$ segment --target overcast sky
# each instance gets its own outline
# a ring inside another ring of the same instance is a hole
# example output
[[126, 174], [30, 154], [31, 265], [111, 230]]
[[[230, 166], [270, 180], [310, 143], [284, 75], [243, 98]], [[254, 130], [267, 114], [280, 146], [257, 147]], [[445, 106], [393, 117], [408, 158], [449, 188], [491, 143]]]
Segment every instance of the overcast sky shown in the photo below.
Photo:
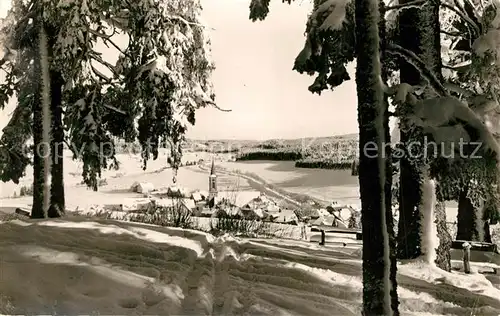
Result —
[[298, 138], [308, 136], [324, 136], [357, 132], [357, 117], [354, 79], [344, 84], [333, 92], [327, 92], [319, 96], [311, 94], [306, 88], [314, 81], [312, 77], [292, 71], [294, 59], [303, 46], [305, 23], [312, 4], [307, 0], [299, 0], [291, 5], [283, 4], [281, 0], [273, 0], [269, 15], [265, 21], [252, 23], [248, 18], [249, 10], [249, 0], [203, 0], [205, 20], [216, 30], [211, 31], [212, 53], [217, 67], [213, 77], [217, 102], [221, 107], [233, 109], [231, 113], [220, 112], [211, 108], [199, 111], [196, 125], [190, 132], [190, 136], [198, 138]]
[[[305, 23], [311, 5], [309, 0], [298, 0], [293, 5], [282, 4], [282, 0], [273, 0], [268, 18], [263, 22], [252, 22], [248, 19], [249, 9], [249, 0], [202, 0], [204, 7], [204, 18], [207, 24], [216, 30], [210, 30], [212, 45], [212, 54], [217, 68], [213, 75], [217, 103], [221, 108], [232, 109], [232, 112], [221, 112], [213, 108], [202, 109], [197, 113], [195, 126], [190, 128], [187, 137], [206, 139], [222, 138], [229, 139], [251, 139], [292, 138], [324, 136], [358, 132], [357, 123], [354, 74], [351, 70], [352, 80], [333, 91], [324, 93], [320, 96], [312, 95], [307, 89], [314, 78], [291, 71], [294, 59], [303, 46]], [[6, 125], [12, 106], [0, 115], [0, 127]], [[8, 0], [0, 0], [0, 11], [6, 10]]]

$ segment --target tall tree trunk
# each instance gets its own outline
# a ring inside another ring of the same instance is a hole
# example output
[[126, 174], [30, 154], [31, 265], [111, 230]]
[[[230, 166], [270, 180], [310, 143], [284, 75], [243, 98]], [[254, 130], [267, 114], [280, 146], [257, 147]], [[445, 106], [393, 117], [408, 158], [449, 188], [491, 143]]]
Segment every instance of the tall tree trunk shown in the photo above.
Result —
[[[410, 259], [419, 257], [421, 253], [420, 248], [420, 218], [419, 205], [421, 198], [420, 186], [418, 181], [419, 176], [416, 170], [407, 159], [402, 158], [400, 161], [400, 179], [399, 202], [399, 216], [397, 242], [397, 256], [401, 259]], [[401, 131], [401, 141], [403, 144], [408, 142], [410, 136]]]
[[445, 203], [441, 201], [437, 201], [435, 208], [436, 215], [436, 219], [437, 233], [439, 237], [439, 245], [437, 249], [437, 257], [435, 262], [436, 266], [446, 271], [451, 271], [451, 253], [450, 251], [452, 243], [452, 238], [448, 230], [446, 220], [446, 208]]
[[478, 234], [476, 224], [476, 216], [474, 207], [472, 203], [467, 196], [467, 189], [460, 192], [458, 200], [457, 228], [457, 233], [456, 240], [462, 240], [473, 241], [477, 239]]
[[38, 30], [37, 45], [38, 53], [34, 61], [36, 83], [33, 113], [34, 160], [33, 201], [31, 216], [33, 218], [46, 218], [50, 202], [49, 178], [50, 170], [50, 103], [48, 73], [47, 47], [46, 36], [41, 21], [36, 21]]
[[[43, 202], [44, 198], [44, 163], [43, 158], [44, 154], [43, 143], [43, 130], [42, 121], [43, 119], [40, 84], [38, 79], [35, 83], [33, 110], [33, 132], [34, 148], [33, 152], [34, 156], [33, 161], [33, 200], [32, 205], [31, 218], [44, 218]], [[36, 57], [34, 62], [35, 70], [36, 79], [40, 77], [40, 63]]]
[[[362, 210], [363, 258], [363, 315], [393, 315], [395, 311], [392, 307], [391, 292], [396, 294], [390, 281], [391, 271], [390, 248], [390, 238], [388, 232], [385, 191], [386, 187], [386, 160], [381, 151], [384, 150], [386, 130], [384, 128], [386, 106], [381, 81], [381, 72], [379, 48], [379, 0], [355, 0], [357, 60], [356, 78], [358, 102], [358, 122], [360, 129], [360, 160], [359, 175]], [[376, 150], [369, 150], [376, 143]]]
[[42, 122], [43, 133], [42, 139], [46, 153], [44, 156], [44, 179], [43, 204], [44, 216], [47, 217], [50, 204], [50, 184], [51, 154], [50, 150], [51, 138], [51, 126], [52, 124], [50, 104], [50, 68], [48, 56], [48, 48], [47, 37], [44, 25], [42, 21], [39, 26], [39, 56], [41, 67], [41, 84], [42, 82], [41, 91], [42, 115], [43, 115]]
[[[397, 252], [398, 258], [403, 259], [411, 259], [419, 257], [421, 253], [420, 242], [420, 215], [419, 208], [421, 197], [420, 185], [419, 180], [421, 177], [418, 171], [411, 163], [407, 158], [410, 156], [407, 152], [400, 160], [400, 176], [399, 217], [397, 243], [398, 247]], [[399, 44], [403, 47], [417, 54], [420, 54], [420, 47], [419, 32], [417, 28], [419, 20], [418, 12], [421, 8], [407, 8], [399, 14]], [[401, 59], [399, 64], [400, 72], [400, 81], [412, 85], [418, 85], [421, 81], [420, 74], [416, 68], [405, 60]], [[400, 119], [401, 129], [400, 141], [403, 145], [406, 152], [408, 147], [406, 144], [411, 141], [409, 134], [405, 132], [406, 120], [403, 118]], [[413, 0], [400, 0], [401, 5]]]
[[[391, 307], [395, 315], [399, 315], [398, 307], [399, 303], [397, 291], [397, 265], [396, 246], [397, 244], [394, 229], [394, 223], [392, 207], [393, 201], [393, 171], [392, 150], [391, 146], [384, 146], [384, 151], [386, 159], [385, 164], [385, 189], [384, 187], [385, 200], [386, 222], [389, 241], [390, 256], [391, 268], [390, 266], [391, 298]], [[379, 1], [379, 8], [380, 15], [379, 22], [379, 35], [381, 67], [381, 78], [384, 84], [386, 84], [389, 76], [388, 67], [389, 62], [387, 58], [386, 49], [387, 40], [385, 14], [385, 5], [383, 1]], [[390, 117], [388, 97], [384, 94], [384, 119], [383, 123], [384, 133], [384, 140], [390, 144], [391, 136], [391, 131], [389, 127], [389, 121]]]
[[63, 153], [64, 135], [62, 99], [62, 95], [63, 79], [60, 73], [52, 69], [51, 64], [53, 56], [53, 48], [56, 43], [58, 30], [46, 24], [43, 27], [43, 31], [40, 35], [43, 39], [43, 45], [40, 46], [40, 55], [43, 59], [44, 74], [43, 78], [45, 93], [45, 101], [51, 117], [45, 121], [51, 132], [49, 136], [50, 140], [50, 176], [51, 180], [50, 187], [50, 195], [48, 213], [49, 218], [59, 217], [64, 214], [65, 208], [65, 203], [63, 173]]
[[[441, 65], [442, 67], [441, 54], [439, 12], [439, 2], [429, 0], [420, 8], [405, 9], [400, 16], [399, 24], [401, 46], [416, 53], [435, 74], [442, 81]], [[421, 249], [422, 236], [420, 236], [421, 227], [420, 218], [420, 209], [422, 193], [418, 181], [424, 176], [406, 159], [401, 159], [400, 207], [400, 216], [398, 230], [398, 254], [400, 258], [405, 259], [415, 258], [421, 255]], [[436, 260], [437, 265], [448, 271], [450, 254], [451, 241], [446, 229], [446, 216], [444, 207], [440, 206], [435, 209], [437, 232], [440, 242]], [[405, 82], [413, 85], [421, 83], [422, 79], [419, 72], [411, 65], [402, 60], [400, 67], [401, 71], [401, 82]], [[401, 139], [402, 143], [412, 141], [407, 133], [401, 133]], [[401, 3], [410, 2], [405, 0]]]
[[491, 238], [489, 230], [489, 223], [483, 219], [482, 208], [476, 208], [467, 196], [468, 189], [466, 187], [460, 194], [458, 200], [457, 229], [457, 234], [456, 239], [459, 240], [491, 242]]
[[51, 71], [51, 99], [52, 121], [52, 140], [51, 144], [52, 156], [51, 181], [51, 190], [50, 207], [48, 216], [52, 218], [64, 215], [65, 209], [65, 197], [63, 172], [64, 142], [64, 131], [62, 113], [63, 115], [62, 102], [62, 78], [59, 72]]
[[[424, 6], [419, 11], [420, 18], [419, 21], [419, 29], [421, 33], [420, 38], [422, 52], [421, 57], [428, 66], [436, 75], [441, 82], [444, 81], [442, 74], [441, 39], [441, 30], [439, 13], [440, 5], [439, 1], [428, 0]], [[435, 262], [438, 267], [446, 271], [451, 271], [451, 247], [452, 241], [447, 230], [446, 217], [446, 209], [443, 201], [436, 201], [434, 218], [437, 231], [437, 236], [439, 240], [437, 255]], [[432, 96], [424, 94], [425, 97]]]

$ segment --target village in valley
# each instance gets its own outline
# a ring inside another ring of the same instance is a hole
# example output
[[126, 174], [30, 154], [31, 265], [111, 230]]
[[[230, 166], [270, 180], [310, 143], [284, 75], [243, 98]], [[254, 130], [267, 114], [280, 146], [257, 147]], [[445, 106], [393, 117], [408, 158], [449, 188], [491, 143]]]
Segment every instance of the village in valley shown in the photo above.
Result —
[[[197, 218], [228, 218], [239, 220], [257, 221], [308, 227], [319, 226], [345, 228], [359, 229], [360, 213], [353, 205], [334, 203], [324, 206], [312, 200], [306, 203], [295, 205], [288, 202], [282, 198], [269, 196], [265, 192], [253, 190], [240, 190], [236, 187], [223, 190], [218, 189], [218, 181], [216, 161], [212, 158], [207, 174], [207, 190], [194, 190], [177, 185], [156, 189], [152, 183], [144, 182], [135, 182], [129, 190], [143, 196], [136, 198], [124, 198], [123, 203], [96, 205], [90, 207], [86, 210], [74, 210], [83, 214], [91, 215], [97, 213], [109, 213], [110, 218], [120, 219], [138, 215], [155, 213], [159, 215], [176, 214], [193, 220]], [[187, 162], [187, 165], [199, 164], [203, 165], [205, 161], [201, 160], [192, 164]], [[306, 234], [302, 238], [307, 239], [311, 237]], [[240, 232], [249, 234], [253, 232]]]

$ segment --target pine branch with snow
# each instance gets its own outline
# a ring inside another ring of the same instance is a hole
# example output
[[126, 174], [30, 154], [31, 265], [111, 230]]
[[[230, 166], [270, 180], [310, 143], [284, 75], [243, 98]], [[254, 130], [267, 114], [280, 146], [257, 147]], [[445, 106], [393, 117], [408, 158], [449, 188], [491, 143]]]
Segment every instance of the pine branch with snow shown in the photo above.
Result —
[[[144, 147], [143, 156], [145, 165], [150, 156], [147, 152], [150, 145], [158, 149], [157, 139], [165, 139], [172, 144], [172, 162], [175, 169], [179, 165], [181, 153], [180, 144], [188, 127], [195, 123], [195, 111], [201, 107], [216, 106], [210, 76], [214, 66], [211, 59], [206, 26], [201, 19], [201, 6], [199, 0], [177, 1], [152, 0], [115, 2], [110, 0], [95, 1], [81, 0], [72, 1], [36, 0], [30, 8], [20, 0], [16, 0], [16, 4], [3, 22], [2, 34], [5, 46], [12, 51], [19, 48], [21, 52], [33, 50], [30, 40], [33, 36], [30, 18], [41, 13], [45, 24], [51, 31], [51, 70], [61, 75], [64, 84], [63, 103], [68, 114], [65, 120], [66, 127], [71, 130], [69, 142], [82, 144], [83, 140], [78, 138], [81, 132], [74, 132], [78, 127], [85, 131], [89, 129], [98, 131], [87, 138], [91, 145], [76, 148], [76, 156], [83, 158], [91, 178], [100, 173], [102, 164], [95, 163], [95, 153], [89, 148], [107, 146], [114, 136], [129, 141], [139, 139]], [[5, 103], [19, 88], [16, 83], [26, 74], [22, 70], [23, 64], [18, 59], [4, 60], [3, 68], [8, 72], [6, 85], [0, 87], [0, 102]], [[95, 49], [99, 41], [119, 51], [120, 57], [115, 64]], [[77, 121], [87, 115], [89, 103], [95, 116], [93, 122], [99, 127]], [[128, 44], [119, 46], [115, 38], [128, 36]], [[100, 154], [99, 160], [114, 159], [113, 153]], [[86, 100], [86, 107], [81, 107], [80, 100]], [[140, 117], [142, 124], [136, 124]]]
[[308, 88], [311, 92], [320, 94], [322, 90], [332, 89], [340, 85], [345, 81], [351, 80], [346, 68], [348, 63], [353, 61], [355, 57], [354, 20], [354, 6], [350, 1], [316, 0], [314, 4], [314, 8], [308, 20], [306, 27], [306, 41], [304, 47], [295, 60], [293, 69], [301, 73], [306, 73], [310, 75], [316, 74], [315, 82]]

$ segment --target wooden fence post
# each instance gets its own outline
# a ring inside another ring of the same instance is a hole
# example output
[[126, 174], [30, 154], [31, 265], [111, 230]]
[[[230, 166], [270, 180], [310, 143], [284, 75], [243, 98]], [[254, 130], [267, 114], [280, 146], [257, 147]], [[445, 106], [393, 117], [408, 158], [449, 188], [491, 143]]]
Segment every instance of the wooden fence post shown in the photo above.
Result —
[[320, 245], [325, 245], [325, 234], [324, 230], [321, 230], [321, 240], [319, 244]]
[[464, 271], [466, 274], [470, 274], [470, 250], [471, 246], [468, 242], [464, 242], [462, 245], [463, 251], [463, 257]]

